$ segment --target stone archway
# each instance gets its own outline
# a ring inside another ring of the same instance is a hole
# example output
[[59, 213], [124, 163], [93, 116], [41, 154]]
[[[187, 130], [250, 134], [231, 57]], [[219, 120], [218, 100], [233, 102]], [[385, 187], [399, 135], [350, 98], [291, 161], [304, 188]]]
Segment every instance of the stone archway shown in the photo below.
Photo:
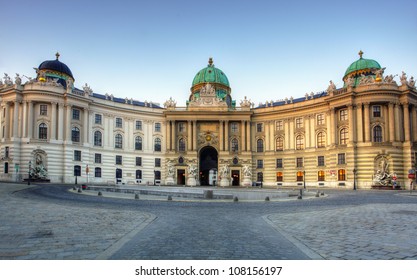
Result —
[[206, 146], [201, 149], [199, 155], [199, 175], [200, 185], [205, 186], [210, 185], [210, 170], [214, 170], [213, 169], [217, 170], [218, 166], [218, 153], [216, 149], [210, 146]]

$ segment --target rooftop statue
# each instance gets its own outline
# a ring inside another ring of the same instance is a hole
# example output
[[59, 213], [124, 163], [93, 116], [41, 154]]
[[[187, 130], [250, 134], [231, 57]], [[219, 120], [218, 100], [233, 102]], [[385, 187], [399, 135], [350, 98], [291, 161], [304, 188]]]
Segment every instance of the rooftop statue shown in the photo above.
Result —
[[16, 85], [21, 85], [22, 81], [18, 73], [16, 73], [15, 82]]
[[85, 83], [85, 86], [84, 84], [83, 89], [86, 95], [92, 95], [93, 91], [87, 83]]
[[409, 87], [414, 88], [415, 87], [415, 83], [414, 78], [412, 75], [408, 83]]
[[5, 77], [4, 75], [4, 81], [5, 85], [9, 86], [12, 85], [13, 85], [13, 83], [11, 79], [7, 73], [4, 73]]
[[172, 97], [170, 97], [170, 99], [165, 102], [164, 105], [165, 108], [175, 109], [176, 105], [176, 101], [172, 99]]
[[402, 76], [401, 74], [400, 80], [402, 85], [406, 85], [407, 83], [407, 77], [405, 72], [403, 70], [402, 72]]
[[328, 92], [332, 92], [336, 90], [336, 87], [332, 80], [330, 80], [330, 82], [328, 83], [330, 83], [327, 89]]

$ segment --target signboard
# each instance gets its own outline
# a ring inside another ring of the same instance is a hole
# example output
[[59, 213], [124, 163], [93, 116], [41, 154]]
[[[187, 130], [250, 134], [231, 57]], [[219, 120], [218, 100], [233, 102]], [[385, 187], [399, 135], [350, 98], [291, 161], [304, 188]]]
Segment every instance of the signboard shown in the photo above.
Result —
[[415, 174], [415, 170], [413, 169], [411, 169], [407, 172], [410, 174]]
[[411, 179], [415, 179], [415, 174], [408, 174], [408, 178]]

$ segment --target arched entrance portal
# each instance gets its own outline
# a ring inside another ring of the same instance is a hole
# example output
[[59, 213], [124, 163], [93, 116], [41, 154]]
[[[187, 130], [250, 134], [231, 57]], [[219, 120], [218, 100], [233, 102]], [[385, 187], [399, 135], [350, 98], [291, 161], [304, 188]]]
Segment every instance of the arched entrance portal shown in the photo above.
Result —
[[[199, 163], [200, 169], [199, 176], [200, 184], [203, 186], [211, 185], [215, 185], [217, 180], [218, 156], [217, 150], [210, 146], [206, 146], [208, 147], [205, 147], [200, 150]], [[212, 170], [212, 172], [209, 171]]]

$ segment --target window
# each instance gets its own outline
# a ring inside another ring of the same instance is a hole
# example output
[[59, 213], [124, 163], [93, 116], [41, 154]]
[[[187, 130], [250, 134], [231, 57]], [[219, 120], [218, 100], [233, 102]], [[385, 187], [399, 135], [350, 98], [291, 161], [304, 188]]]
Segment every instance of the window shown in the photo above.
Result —
[[142, 171], [140, 170], [136, 170], [136, 179], [142, 179]]
[[161, 123], [155, 123], [155, 132], [161, 132]]
[[263, 152], [264, 150], [263, 140], [262, 139], [258, 139], [257, 142], [257, 152]]
[[102, 115], [100, 114], [95, 114], [95, 124], [97, 124], [101, 125], [102, 123]]
[[47, 127], [45, 123], [41, 123], [39, 126], [39, 139], [47, 139]]
[[276, 175], [276, 181], [278, 182], [282, 182], [283, 180], [283, 173], [281, 172], [277, 172]]
[[161, 139], [159, 138], [155, 138], [154, 143], [154, 151], [156, 151], [160, 152], [161, 150]]
[[96, 167], [94, 171], [94, 176], [97, 178], [101, 178], [101, 173], [102, 175], [101, 171], [101, 168], [100, 167]]
[[295, 119], [296, 123], [296, 128], [298, 129], [303, 127], [303, 118], [297, 118]]
[[239, 150], [238, 141], [236, 138], [233, 138], [231, 142], [231, 151], [233, 152], [237, 152]]
[[340, 153], [339, 155], [338, 153], [338, 163], [339, 165], [346, 164], [345, 158], [345, 154], [344, 153]]
[[280, 159], [276, 159], [276, 168], [283, 168], [283, 161], [281, 157]]
[[276, 151], [283, 151], [284, 144], [284, 140], [283, 137], [278, 137], [276, 140]]
[[[178, 130], [181, 134], [181, 132], [186, 132], [186, 123], [184, 122], [180, 122], [178, 125]], [[155, 130], [156, 132], [156, 127]]]
[[304, 139], [303, 135], [298, 135], [296, 138], [296, 150], [300, 150], [304, 149]]
[[320, 148], [324, 148], [326, 145], [326, 136], [324, 132], [319, 132], [317, 135], [317, 147]]
[[155, 158], [155, 167], [161, 167], [161, 159], [159, 158]]
[[74, 168], [74, 176], [81, 176], [81, 166], [79, 165], [75, 165]]
[[136, 130], [142, 130], [142, 121], [136, 121], [135, 126]]
[[346, 179], [346, 171], [344, 169], [340, 169], [339, 171], [338, 169], [338, 181], [345, 181]]
[[382, 142], [382, 127], [378, 125], [376, 125], [373, 130], [373, 142]]
[[301, 157], [297, 158], [296, 159], [296, 167], [299, 167], [297, 168], [302, 167], [303, 167], [303, 158]]
[[123, 146], [123, 138], [121, 134], [117, 134], [115, 137], [115, 148], [117, 148], [121, 149]]
[[156, 171], [154, 172], [155, 178], [155, 180], [161, 180], [161, 172], [160, 171]]
[[9, 164], [10, 163], [6, 162], [4, 164], [4, 173], [7, 174], [8, 174], [9, 170]]
[[282, 131], [283, 129], [283, 121], [277, 121], [276, 124], [276, 130], [278, 131]]
[[233, 133], [237, 133], [238, 131], [238, 123], [236, 122], [232, 122], [231, 125], [231, 132]]
[[298, 171], [297, 174], [297, 180], [298, 182], [302, 182], [304, 179], [304, 172], [302, 171]]
[[73, 127], [72, 130], [71, 140], [74, 142], [80, 142], [80, 129], [77, 127]]
[[122, 128], [123, 126], [123, 122], [122, 118], [116, 118], [116, 128]]
[[319, 170], [321, 171], [318, 171], [318, 181], [325, 181], [325, 172], [323, 170]]
[[257, 160], [257, 168], [263, 168], [263, 160]]
[[180, 138], [178, 144], [178, 148], [179, 152], [185, 152], [186, 148], [186, 142], [184, 138]]
[[381, 117], [381, 106], [373, 106], [373, 117], [378, 118], [376, 117]]
[[318, 166], [325, 166], [325, 157], [323, 156], [318, 156], [317, 161]]
[[138, 137], [135, 137], [135, 150], [142, 150], [142, 138], [140, 136], [136, 136]]
[[263, 123], [257, 123], [257, 132], [262, 132], [263, 130]]
[[98, 153], [96, 153], [95, 156], [95, 163], [97, 164], [101, 164], [102, 162], [102, 155]]
[[5, 148], [5, 158], [9, 158], [9, 148], [7, 145]]
[[346, 145], [348, 141], [349, 137], [348, 136], [348, 129], [346, 128], [344, 128], [340, 130], [340, 144], [342, 145]]
[[72, 119], [75, 120], [80, 120], [80, 110], [77, 109], [73, 109], [72, 112]]
[[116, 155], [115, 163], [118, 165], [121, 165], [122, 163], [122, 156], [120, 155]]
[[257, 182], [262, 182], [263, 180], [263, 172], [258, 172], [257, 175]]
[[136, 157], [136, 166], [142, 166], [142, 157]]
[[81, 151], [77, 150], [74, 150], [74, 161], [81, 161]]
[[348, 118], [347, 109], [343, 109], [339, 111], [340, 113], [340, 121], [344, 121], [348, 120]]
[[47, 105], [41, 104], [40, 107], [40, 115], [42, 115], [46, 116], [47, 114]]
[[99, 131], [95, 131], [94, 134], [94, 146], [102, 146], [102, 133]]
[[324, 114], [318, 114], [317, 117], [317, 125], [324, 125], [325, 123]]

